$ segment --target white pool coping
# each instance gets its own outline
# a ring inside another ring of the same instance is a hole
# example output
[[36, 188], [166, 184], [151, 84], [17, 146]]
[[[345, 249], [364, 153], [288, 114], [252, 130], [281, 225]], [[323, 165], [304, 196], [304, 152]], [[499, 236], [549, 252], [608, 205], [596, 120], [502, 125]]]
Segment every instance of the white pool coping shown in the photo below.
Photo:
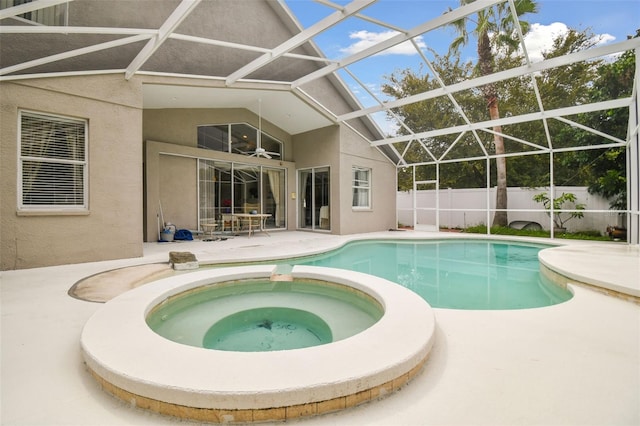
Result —
[[553, 271], [566, 277], [569, 283], [583, 283], [611, 291], [621, 295], [627, 295], [640, 299], [640, 247], [623, 244], [612, 244], [607, 247], [604, 254], [601, 246], [591, 244], [575, 245], [576, 244], [545, 249], [539, 252], [539, 259], [540, 263]]
[[89, 319], [82, 332], [81, 345], [86, 364], [93, 372], [112, 385], [132, 394], [176, 405], [209, 409], [252, 410], [294, 406], [331, 400], [375, 388], [407, 374], [424, 363], [434, 342], [435, 322], [433, 311], [423, 299], [406, 288], [383, 279], [360, 273], [336, 269], [307, 266], [295, 266], [292, 271], [293, 278], [321, 280], [353, 287], [374, 297], [384, 308], [384, 316], [371, 327], [349, 338], [328, 344], [304, 349], [267, 352], [242, 352], [220, 351], [184, 345], [170, 341], [153, 332], [145, 322], [145, 316], [156, 305], [171, 296], [207, 284], [241, 279], [268, 278], [274, 272], [275, 265], [260, 265], [203, 270], [160, 280], [127, 292], [108, 302]]

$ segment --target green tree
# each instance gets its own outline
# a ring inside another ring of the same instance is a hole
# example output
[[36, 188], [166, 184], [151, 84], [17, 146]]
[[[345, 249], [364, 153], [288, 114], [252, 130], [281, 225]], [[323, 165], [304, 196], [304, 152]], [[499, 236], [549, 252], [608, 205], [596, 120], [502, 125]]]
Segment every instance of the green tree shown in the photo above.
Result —
[[[547, 110], [589, 103], [591, 98], [590, 88], [597, 77], [598, 67], [601, 61], [589, 60], [547, 69], [535, 74], [535, 78], [544, 109]], [[550, 185], [549, 154], [532, 156], [512, 157], [509, 161], [509, 186], [535, 187]], [[584, 151], [563, 153], [554, 155], [554, 185], [586, 185], [593, 179], [588, 169], [584, 167], [581, 159], [585, 155]], [[598, 40], [589, 29], [580, 30], [570, 29], [566, 32], [555, 37], [550, 48], [541, 54], [545, 60], [592, 48]], [[504, 96], [500, 103], [508, 107], [504, 110], [514, 115], [525, 114], [538, 109], [536, 98], [530, 84], [523, 81], [520, 85], [513, 84], [503, 90]], [[580, 145], [579, 135], [586, 132], [555, 120], [547, 120], [553, 147], [558, 148]], [[548, 140], [542, 122], [536, 121], [510, 128], [509, 133], [513, 136], [541, 144], [546, 146]]]
[[[404, 106], [393, 111], [406, 126], [399, 129], [400, 134], [407, 135], [413, 132], [422, 132], [450, 127], [463, 123], [455, 105], [445, 96]], [[421, 70], [417, 73], [409, 69], [404, 69], [386, 77], [387, 82], [382, 85], [383, 93], [398, 99], [436, 89], [441, 87], [441, 82], [429, 72]], [[440, 185], [454, 187], [483, 187], [486, 182], [484, 165], [476, 163], [457, 163], [444, 166], [445, 173], [441, 172]], [[410, 163], [418, 163], [434, 161], [427, 151], [438, 158], [446, 151], [454, 140], [455, 136], [449, 135], [425, 140], [400, 143], [395, 146], [399, 152], [405, 152], [404, 158]], [[444, 84], [453, 84], [471, 78], [474, 66], [469, 62], [463, 63], [458, 55], [442, 55], [433, 52], [434, 58], [430, 64]], [[465, 105], [465, 109], [478, 118], [483, 106], [481, 98], [467, 94], [458, 94], [455, 100]], [[409, 169], [405, 170], [400, 169], [398, 176], [398, 189], [409, 190], [413, 187], [413, 177]], [[417, 167], [416, 180], [435, 180], [435, 167]], [[477, 142], [471, 139], [458, 142], [458, 155], [462, 156], [477, 148]]]
[[[493, 74], [495, 67], [494, 53], [501, 49], [509, 51], [517, 49], [519, 39], [515, 37], [517, 24], [525, 34], [530, 24], [518, 18], [524, 15], [537, 12], [537, 3], [532, 0], [517, 0], [514, 2], [517, 19], [512, 16], [508, 2], [498, 4], [477, 12], [473, 21], [474, 28], [470, 31], [477, 38], [478, 68], [479, 74], [483, 76]], [[507, 209], [507, 173], [505, 157], [496, 157], [497, 183], [496, 209]], [[500, 118], [498, 92], [495, 84], [488, 84], [480, 88], [486, 103], [490, 118], [494, 120]], [[452, 23], [459, 36], [451, 43], [450, 50], [457, 51], [469, 42], [468, 17]], [[499, 135], [503, 132], [500, 126], [494, 126], [494, 145], [495, 153], [499, 156], [505, 154], [504, 139]], [[493, 226], [508, 226], [507, 211], [496, 211], [493, 221]], [[476, 0], [460, 0], [461, 7]]]
[[[627, 208], [626, 150], [622, 147], [608, 150], [600, 154], [595, 158], [586, 158], [594, 176], [589, 187], [589, 192], [603, 196], [611, 200], [610, 207], [616, 209], [623, 210]], [[590, 95], [592, 101], [599, 101], [629, 96], [632, 94], [635, 68], [635, 51], [627, 51], [614, 61], [602, 63], [598, 70], [598, 76], [591, 88]], [[585, 115], [585, 120], [591, 127], [626, 140], [629, 115], [629, 108], [621, 108], [616, 110], [601, 111]], [[585, 136], [592, 144], [602, 137], [593, 134], [589, 134]], [[640, 29], [637, 29], [635, 37], [640, 37]]]
[[[630, 96], [633, 85], [635, 58], [632, 52], [627, 52], [614, 61], [592, 60], [574, 63], [538, 72], [535, 77], [544, 109], [552, 109], [621, 97]], [[554, 154], [554, 185], [589, 185], [592, 192], [612, 199], [612, 207], [624, 209], [626, 204], [625, 148], [563, 152]], [[399, 130], [401, 134], [410, 134], [409, 128], [415, 131], [429, 131], [464, 124], [459, 112], [446, 95], [426, 101], [401, 107], [394, 111], [408, 126]], [[550, 185], [549, 153], [509, 157], [509, 186], [541, 187]], [[495, 83], [503, 114], [522, 115], [538, 109], [538, 103], [529, 75]], [[388, 83], [382, 86], [387, 95], [398, 99], [440, 88], [441, 82], [428, 72], [405, 69], [387, 77]], [[440, 164], [440, 186], [456, 188], [482, 187], [486, 185], [486, 162], [481, 161]], [[628, 109], [620, 109], [584, 114], [571, 119], [587, 126], [622, 139], [626, 138]], [[576, 147], [611, 142], [600, 136], [555, 120], [547, 120], [553, 147]], [[435, 53], [431, 65], [444, 84], [453, 84], [473, 77], [475, 71], [473, 63], [461, 61], [459, 53], [450, 51], [444, 57]], [[427, 140], [398, 143], [396, 147], [410, 163], [433, 162], [433, 158], [427, 154], [423, 146], [439, 158], [458, 135], [451, 135]], [[549, 50], [543, 53], [543, 58], [548, 59], [590, 48], [597, 42], [591, 30], [570, 30], [566, 33], [557, 36]], [[454, 97], [471, 121], [486, 120], [486, 109], [482, 95], [478, 89], [454, 93]], [[547, 136], [541, 121], [532, 121], [504, 128], [504, 134], [546, 146]], [[469, 133], [456, 146], [446, 158], [474, 157], [478, 155], [478, 143]], [[500, 54], [494, 57], [496, 69], [508, 69], [525, 64], [525, 58], [514, 51], [510, 55]], [[413, 186], [412, 168], [398, 171], [399, 190], [410, 190]], [[436, 165], [416, 167], [416, 180], [433, 180], [436, 176]], [[493, 140], [479, 131], [484, 146], [488, 151]], [[510, 152], [523, 149], [512, 145], [514, 141], [504, 140]], [[496, 177], [492, 169], [491, 184], [496, 184]]]

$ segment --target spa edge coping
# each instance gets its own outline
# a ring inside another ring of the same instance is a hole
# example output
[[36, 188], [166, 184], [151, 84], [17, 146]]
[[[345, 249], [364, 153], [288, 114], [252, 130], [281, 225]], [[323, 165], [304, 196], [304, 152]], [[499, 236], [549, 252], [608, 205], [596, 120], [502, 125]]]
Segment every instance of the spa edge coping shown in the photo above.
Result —
[[93, 315], [84, 327], [81, 338], [82, 353], [88, 368], [107, 383], [134, 395], [181, 406], [209, 409], [250, 410], [297, 406], [351, 396], [416, 373], [425, 361], [433, 344], [435, 332], [435, 319], [431, 307], [419, 296], [404, 287], [378, 277], [351, 271], [307, 266], [293, 266], [293, 278], [321, 280], [353, 287], [374, 297], [386, 309], [383, 317], [373, 326], [349, 338], [329, 344], [287, 351], [261, 352], [226, 352], [188, 346], [170, 341], [158, 335], [146, 325], [145, 316], [154, 306], [171, 296], [204, 284], [242, 279], [267, 279], [275, 270], [275, 265], [258, 265], [204, 270], [163, 279], [127, 292], [107, 303]]

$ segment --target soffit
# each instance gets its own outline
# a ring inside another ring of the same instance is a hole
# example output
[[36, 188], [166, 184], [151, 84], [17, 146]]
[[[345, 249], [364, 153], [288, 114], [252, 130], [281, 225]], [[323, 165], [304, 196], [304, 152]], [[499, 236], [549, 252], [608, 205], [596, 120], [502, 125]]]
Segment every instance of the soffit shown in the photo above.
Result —
[[151, 84], [144, 84], [143, 89], [144, 100], [143, 107], [147, 109], [185, 108], [244, 108], [274, 124], [288, 133], [293, 135], [328, 126], [334, 122], [289, 91], [282, 91], [253, 89], [215, 88]]

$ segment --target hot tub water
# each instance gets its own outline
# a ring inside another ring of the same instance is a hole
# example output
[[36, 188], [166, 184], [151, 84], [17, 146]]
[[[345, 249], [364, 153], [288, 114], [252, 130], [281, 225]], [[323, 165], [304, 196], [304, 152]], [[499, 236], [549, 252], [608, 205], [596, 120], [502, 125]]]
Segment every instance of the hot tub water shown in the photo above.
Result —
[[157, 306], [147, 317], [147, 324], [158, 334], [172, 341], [192, 346], [221, 350], [248, 351], [267, 351], [293, 349], [319, 345], [347, 338], [367, 329], [382, 317], [383, 310], [379, 303], [369, 296], [350, 288], [333, 284], [311, 281], [272, 282], [268, 280], [249, 280], [222, 283], [177, 295]]
[[314, 346], [333, 342], [331, 330], [327, 324], [319, 317], [309, 312], [297, 309], [277, 307], [269, 307], [246, 310], [231, 315], [215, 323], [206, 333], [203, 340], [203, 347], [210, 349], [250, 352], [282, 350], [288, 350]]

